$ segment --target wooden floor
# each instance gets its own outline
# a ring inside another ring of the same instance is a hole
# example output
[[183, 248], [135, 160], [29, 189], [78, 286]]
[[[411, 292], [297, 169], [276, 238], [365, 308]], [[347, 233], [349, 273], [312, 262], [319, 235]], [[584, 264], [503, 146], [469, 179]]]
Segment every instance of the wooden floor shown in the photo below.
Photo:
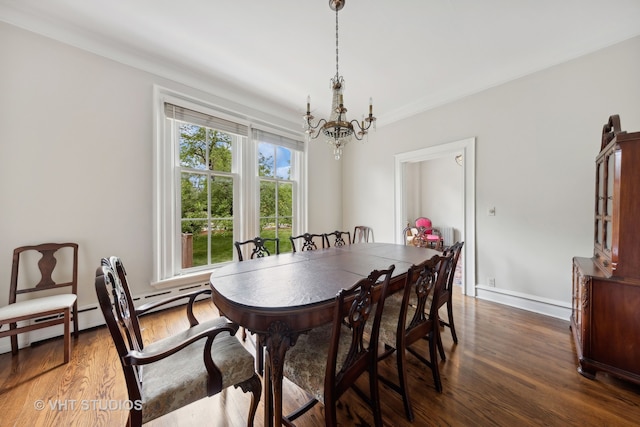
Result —
[[[600, 373], [594, 382], [577, 374], [575, 354], [568, 322], [456, 294], [455, 299], [455, 316], [460, 343], [454, 346], [448, 330], [442, 332], [448, 359], [440, 364], [444, 393], [436, 394], [430, 373], [409, 354], [410, 376], [416, 420], [413, 424], [406, 421], [400, 397], [381, 384], [382, 410], [385, 426], [636, 426], [640, 424], [640, 388]], [[123, 426], [126, 421], [126, 389], [121, 369], [110, 337], [105, 327], [83, 332], [73, 346], [72, 359], [68, 365], [62, 364], [62, 339], [55, 339], [21, 350], [18, 356], [0, 355], [0, 426]], [[243, 426], [245, 422], [249, 399], [241, 390], [232, 388], [216, 396], [205, 399], [152, 422], [148, 426]], [[144, 339], [155, 340], [187, 325], [182, 316], [184, 310], [173, 309], [143, 317]], [[339, 404], [339, 423], [344, 426], [372, 426], [370, 412], [353, 391], [348, 391]], [[290, 411], [307, 399], [299, 389], [285, 381], [285, 411]], [[323, 406], [317, 405], [312, 411], [299, 419], [297, 425], [301, 427], [323, 426]], [[197, 313], [201, 319], [217, 315], [214, 306], [207, 301], [199, 303]], [[381, 367], [381, 374], [395, 379], [391, 357]], [[255, 425], [263, 426], [261, 402]]]

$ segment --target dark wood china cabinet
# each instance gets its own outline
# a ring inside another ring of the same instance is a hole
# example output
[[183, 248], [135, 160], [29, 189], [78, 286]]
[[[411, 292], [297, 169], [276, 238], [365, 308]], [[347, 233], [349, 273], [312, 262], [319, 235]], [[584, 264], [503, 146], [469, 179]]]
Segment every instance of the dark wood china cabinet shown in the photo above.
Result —
[[597, 371], [603, 371], [620, 378], [640, 384], [640, 132], [629, 133], [621, 131], [619, 116], [613, 115], [603, 127], [601, 149], [596, 158], [595, 210], [594, 223], [594, 252], [591, 258], [573, 257], [573, 296], [571, 325], [579, 363], [578, 371], [586, 377], [593, 379]]

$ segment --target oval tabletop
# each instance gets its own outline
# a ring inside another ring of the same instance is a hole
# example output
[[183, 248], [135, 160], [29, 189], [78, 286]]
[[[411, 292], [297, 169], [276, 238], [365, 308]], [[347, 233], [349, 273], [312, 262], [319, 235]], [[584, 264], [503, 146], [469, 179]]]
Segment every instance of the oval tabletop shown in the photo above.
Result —
[[[340, 289], [349, 287], [375, 269], [386, 269], [392, 264], [396, 266], [393, 279], [403, 277], [410, 266], [441, 252], [431, 249], [384, 243], [360, 243], [342, 247], [283, 254], [230, 264], [214, 271], [210, 277], [214, 303], [223, 314], [240, 325], [254, 332], [265, 332], [270, 321], [283, 320], [296, 329], [306, 329], [331, 320], [331, 309], [336, 295]], [[299, 315], [308, 317], [300, 323], [291, 321]], [[313, 311], [319, 316], [314, 318]]]

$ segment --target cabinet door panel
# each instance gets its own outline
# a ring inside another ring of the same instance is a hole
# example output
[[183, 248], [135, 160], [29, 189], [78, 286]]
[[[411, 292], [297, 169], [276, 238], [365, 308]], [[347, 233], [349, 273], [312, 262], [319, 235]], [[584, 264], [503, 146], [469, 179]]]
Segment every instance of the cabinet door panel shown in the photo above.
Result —
[[627, 371], [640, 374], [640, 347], [638, 343], [638, 332], [640, 328], [640, 313], [638, 309], [640, 305], [640, 286], [611, 281], [594, 280], [592, 284], [591, 337], [590, 357], [594, 360]]

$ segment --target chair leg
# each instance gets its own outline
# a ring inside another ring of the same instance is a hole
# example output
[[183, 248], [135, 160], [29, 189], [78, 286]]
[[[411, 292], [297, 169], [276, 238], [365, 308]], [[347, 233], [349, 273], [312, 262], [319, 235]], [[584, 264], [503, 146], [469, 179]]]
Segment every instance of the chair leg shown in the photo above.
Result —
[[374, 423], [375, 427], [383, 427], [382, 418], [382, 414], [380, 406], [380, 400], [378, 382], [377, 365], [377, 360], [375, 357], [372, 362], [372, 366], [369, 372], [370, 391], [371, 401], [371, 407], [374, 417]]
[[331, 401], [332, 399], [327, 400], [325, 395], [325, 400], [324, 404], [325, 410], [325, 426], [330, 426], [334, 427], [338, 425], [337, 422], [337, 414], [336, 407], [337, 401]]
[[406, 362], [406, 354], [404, 350], [396, 350], [397, 367], [399, 379], [400, 391], [403, 401], [405, 412], [408, 420], [413, 422], [414, 418], [411, 405], [409, 392], [409, 388], [406, 382], [407, 377], [405, 360]]
[[255, 373], [250, 379], [243, 382], [234, 386], [235, 388], [239, 387], [245, 392], [251, 392], [252, 394], [251, 402], [247, 422], [247, 426], [250, 427], [254, 426], [254, 421], [258, 405], [260, 401], [262, 390], [262, 384], [259, 377]]
[[429, 341], [430, 365], [435, 385], [436, 391], [442, 394], [442, 386], [439, 372], [437, 356], [436, 351], [436, 347], [439, 340], [440, 342], [439, 329], [440, 328], [436, 328], [435, 335], [432, 334]]
[[[18, 339], [17, 335], [11, 335], [11, 339], [12, 355], [17, 355], [18, 353]], [[15, 329], [17, 328], [17, 324], [15, 323], [11, 323], [10, 325], [10, 329]]]
[[[445, 361], [446, 359], [446, 355], [444, 351], [443, 345], [441, 337], [441, 334], [438, 334], [437, 341], [437, 345], [441, 360]], [[437, 363], [437, 358], [436, 361]]]
[[78, 339], [79, 329], [78, 311], [77, 306], [77, 301], [76, 301], [73, 306], [73, 312], [74, 334], [74, 338]]
[[449, 323], [449, 327], [451, 332], [454, 343], [458, 344], [458, 339], [456, 334], [453, 316], [452, 300], [452, 296], [450, 294], [450, 298], [447, 302], [447, 310]]
[[65, 364], [69, 362], [71, 353], [70, 338], [70, 333], [71, 313], [69, 308], [66, 308], [64, 312], [64, 362]]

